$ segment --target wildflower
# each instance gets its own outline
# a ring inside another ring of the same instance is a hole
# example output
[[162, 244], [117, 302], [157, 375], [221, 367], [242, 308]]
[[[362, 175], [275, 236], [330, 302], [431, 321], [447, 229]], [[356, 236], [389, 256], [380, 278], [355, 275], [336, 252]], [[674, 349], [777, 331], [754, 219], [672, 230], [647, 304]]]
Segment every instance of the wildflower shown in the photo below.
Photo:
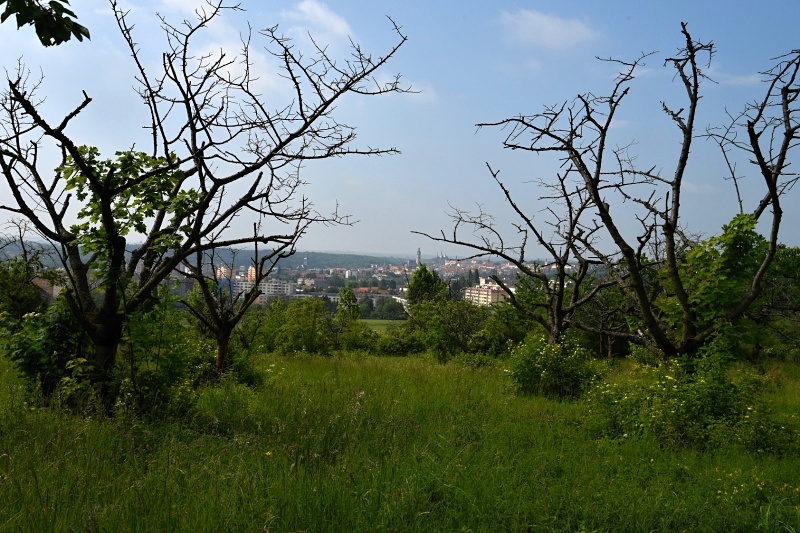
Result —
[[267, 451], [263, 454], [267, 457], [271, 457], [273, 454], [273, 452], [271, 451]]

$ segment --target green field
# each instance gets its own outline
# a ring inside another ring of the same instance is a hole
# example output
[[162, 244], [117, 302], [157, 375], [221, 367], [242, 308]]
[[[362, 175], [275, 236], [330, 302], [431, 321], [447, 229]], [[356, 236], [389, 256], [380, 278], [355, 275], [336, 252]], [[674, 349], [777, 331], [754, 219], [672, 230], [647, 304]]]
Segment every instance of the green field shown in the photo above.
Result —
[[395, 320], [373, 319], [362, 319], [362, 322], [373, 330], [379, 333], [385, 333], [388, 329], [399, 327], [406, 321], [402, 320]]
[[[746, 452], [733, 445], [703, 452], [686, 449], [667, 450], [644, 438], [615, 440], [593, 438], [587, 428], [590, 415], [585, 404], [514, 396], [503, 368], [473, 369], [455, 364], [442, 365], [420, 358], [340, 358], [263, 356], [256, 364], [267, 377], [263, 385], [251, 389], [230, 380], [197, 391], [196, 406], [189, 416], [152, 423], [124, 417], [113, 419], [74, 416], [25, 406], [20, 385], [4, 359], [0, 365], [0, 531], [586, 531], [800, 531], [800, 458], [795, 454], [780, 456]], [[768, 370], [772, 383], [767, 398], [778, 414], [796, 417], [800, 407], [799, 368], [783, 365]]]

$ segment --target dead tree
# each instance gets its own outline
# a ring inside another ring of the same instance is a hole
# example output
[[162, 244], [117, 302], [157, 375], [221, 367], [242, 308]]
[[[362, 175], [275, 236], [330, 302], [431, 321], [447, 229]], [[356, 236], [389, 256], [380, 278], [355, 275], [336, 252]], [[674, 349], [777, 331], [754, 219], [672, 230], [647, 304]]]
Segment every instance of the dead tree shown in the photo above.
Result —
[[[194, 279], [198, 297], [186, 297], [182, 302], [203, 327], [213, 335], [217, 343], [217, 351], [215, 359], [215, 370], [218, 376], [222, 374], [230, 367], [229, 347], [234, 330], [261, 295], [260, 285], [272, 272], [280, 259], [292, 256], [296, 250], [295, 246], [297, 239], [273, 247], [265, 252], [260, 253], [257, 242], [250, 258], [252, 276], [248, 274], [249, 287], [239, 290], [233, 283], [237, 256], [241, 250], [230, 250], [231, 258], [229, 262], [218, 259], [218, 249], [196, 252], [194, 256], [184, 260], [185, 275]], [[296, 226], [296, 234], [298, 238], [305, 233], [310, 221], [302, 219], [301, 226]], [[260, 234], [258, 226], [253, 226], [254, 235]]]
[[[44, 116], [39, 105], [42, 80], [33, 80], [23, 66], [9, 76], [1, 97], [0, 169], [12, 196], [3, 200], [0, 209], [30, 220], [38, 233], [58, 247], [69, 277], [68, 302], [93, 344], [94, 379], [104, 395], [113, 369], [125, 321], [182, 262], [219, 247], [260, 246], [264, 249], [291, 250], [310, 223], [341, 224], [350, 221], [338, 212], [321, 214], [304, 194], [299, 171], [305, 162], [355, 154], [372, 155], [395, 153], [396, 149], [354, 147], [355, 128], [335, 119], [336, 104], [348, 97], [404, 92], [399, 75], [384, 83], [375, 77], [407, 39], [390, 20], [397, 41], [381, 56], [371, 56], [354, 43], [347, 58], [338, 60], [319, 44], [311, 54], [302, 53], [274, 27], [243, 36], [239, 54], [201, 52], [195, 43], [212, 20], [237, 7], [215, 0], [196, 10], [196, 19], [176, 25], [160, 18], [166, 45], [160, 69], [148, 70], [151, 63], [140, 50], [126, 13], [115, 0], [110, 4], [137, 71], [138, 92], [148, 115], [146, 152], [135, 151], [136, 134], [126, 148], [108, 160], [70, 134], [70, 126], [92, 102], [86, 91], [77, 106], [57, 118]], [[251, 39], [260, 39], [279, 65], [277, 74], [291, 94], [287, 101], [271, 102], [258, 93], [250, 55]], [[249, 220], [265, 230], [257, 235], [236, 235], [232, 223], [236, 220]], [[56, 172], [41, 167], [41, 152], [58, 149], [62, 162]]]
[[[498, 276], [491, 277], [504, 291], [512, 304], [545, 330], [550, 342], [557, 342], [572, 324], [576, 312], [613, 281], [594, 279], [594, 268], [602, 263], [588, 252], [584, 242], [591, 242], [598, 228], [590, 228], [582, 221], [591, 205], [590, 198], [582, 187], [575, 187], [574, 172], [568, 171], [558, 175], [553, 183], [538, 181], [545, 192], [538, 200], [547, 207], [541, 208], [541, 221], [515, 200], [511, 191], [499, 178], [499, 172], [487, 164], [491, 176], [500, 188], [506, 202], [517, 219], [511, 223], [519, 241], [509, 242], [493, 216], [484, 212], [480, 205], [475, 213], [453, 207], [450, 215], [454, 223], [452, 233], [442, 232], [438, 235], [416, 232], [436, 241], [458, 245], [475, 251], [465, 259], [489, 256], [502, 258], [516, 266], [519, 272], [518, 283], [527, 289], [520, 293]], [[531, 243], [546, 252], [546, 257], [531, 261], [526, 257]]]
[[[622, 68], [609, 96], [582, 94], [573, 100], [529, 116], [524, 115], [479, 126], [500, 126], [510, 130], [504, 142], [504, 147], [537, 153], [557, 155], [566, 171], [580, 177], [581, 193], [588, 198], [593, 218], [584, 234], [577, 236], [580, 243], [592, 256], [600, 260], [636, 305], [642, 326], [640, 331], [619, 331], [605, 332], [657, 349], [667, 357], [683, 354], [692, 355], [715, 333], [722, 322], [705, 323], [698, 319], [699, 305], [681, 270], [685, 253], [697, 243], [681, 228], [680, 210], [684, 180], [693, 142], [703, 132], [696, 124], [697, 109], [701, 101], [701, 83], [705, 80], [704, 67], [714, 54], [714, 45], [693, 40], [684, 23], [682, 33], [685, 43], [675, 57], [666, 58], [665, 64], [673, 69], [685, 92], [685, 101], [679, 109], [662, 103], [661, 107], [678, 129], [680, 144], [671, 173], [667, 177], [655, 168], [637, 167], [631, 144], [616, 145], [612, 139], [611, 129], [618, 111], [630, 89], [636, 73], [647, 56], [628, 62], [611, 60]], [[798, 141], [797, 74], [800, 67], [800, 50], [779, 59], [775, 67], [765, 73], [768, 89], [763, 99], [746, 107], [727, 129], [707, 131], [723, 148], [732, 171], [737, 152], [749, 157], [763, 181], [765, 194], [751, 214], [756, 220], [771, 216], [767, 244], [744, 294], [726, 310], [722, 320], [733, 321], [742, 316], [759, 294], [763, 278], [775, 256], [782, 214], [781, 197], [798, 179], [789, 170], [789, 158]], [[635, 221], [613, 208], [620, 202], [629, 202], [638, 207]], [[667, 320], [666, 301], [680, 309], [678, 322]], [[609, 246], [598, 246], [596, 238], [600, 235]], [[632, 223], [640, 229], [629, 234]], [[659, 288], [656, 279], [666, 280]]]

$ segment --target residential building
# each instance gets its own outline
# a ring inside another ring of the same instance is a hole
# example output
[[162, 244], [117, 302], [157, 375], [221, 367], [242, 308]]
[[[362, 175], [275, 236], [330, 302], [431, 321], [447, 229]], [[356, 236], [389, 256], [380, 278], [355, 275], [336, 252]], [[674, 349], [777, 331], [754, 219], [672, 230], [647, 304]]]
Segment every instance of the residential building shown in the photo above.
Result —
[[486, 306], [505, 301], [508, 297], [507, 293], [498, 285], [491, 282], [487, 282], [486, 278], [481, 278], [479, 286], [465, 288], [464, 299], [478, 305]]
[[[260, 282], [258, 286], [261, 293], [256, 303], [261, 304], [266, 304], [268, 299], [275, 296], [292, 296], [296, 291], [297, 283], [276, 279], [266, 279]], [[246, 292], [253, 288], [255, 283], [246, 279], [236, 279], [234, 286], [234, 292], [238, 294]]]

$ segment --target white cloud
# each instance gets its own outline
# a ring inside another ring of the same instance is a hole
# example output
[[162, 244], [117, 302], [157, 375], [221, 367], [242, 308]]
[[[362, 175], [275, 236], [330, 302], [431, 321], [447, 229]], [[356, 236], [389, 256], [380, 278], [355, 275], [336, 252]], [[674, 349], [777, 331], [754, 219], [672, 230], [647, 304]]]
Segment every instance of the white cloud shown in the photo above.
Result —
[[412, 86], [412, 93], [407, 93], [406, 97], [410, 99], [411, 101], [419, 103], [432, 103], [440, 101], [440, 97], [435, 87], [432, 83], [425, 81], [418, 82], [412, 82], [408, 84]]
[[542, 73], [544, 68], [543, 62], [537, 59], [530, 58], [519, 63], [500, 63], [498, 66], [499, 71], [507, 75], [516, 75], [521, 72]]
[[688, 193], [702, 195], [718, 195], [720, 192], [719, 188], [709, 184], [692, 182], [693, 181], [685, 180], [683, 182], [683, 190]]
[[209, 7], [203, 2], [199, 2], [196, 0], [162, 0], [161, 2], [163, 10], [167, 12], [175, 12], [194, 13], [198, 8]]
[[306, 37], [309, 33], [321, 44], [332, 44], [337, 41], [346, 40], [353, 35], [353, 31], [346, 20], [331, 10], [327, 5], [316, 0], [302, 0], [291, 10], [283, 12], [283, 16], [293, 24], [288, 32], [296, 37]]
[[501, 18], [510, 38], [515, 41], [530, 44], [548, 49], [565, 50], [587, 42], [593, 41], [599, 36], [599, 32], [590, 27], [587, 23], [578, 19], [568, 19], [546, 14], [535, 10], [520, 10], [513, 12], [503, 11]]
[[704, 72], [708, 77], [721, 85], [736, 86], [757, 86], [762, 82], [763, 76], [756, 74], [733, 74], [726, 71], [719, 66], [713, 66]]

